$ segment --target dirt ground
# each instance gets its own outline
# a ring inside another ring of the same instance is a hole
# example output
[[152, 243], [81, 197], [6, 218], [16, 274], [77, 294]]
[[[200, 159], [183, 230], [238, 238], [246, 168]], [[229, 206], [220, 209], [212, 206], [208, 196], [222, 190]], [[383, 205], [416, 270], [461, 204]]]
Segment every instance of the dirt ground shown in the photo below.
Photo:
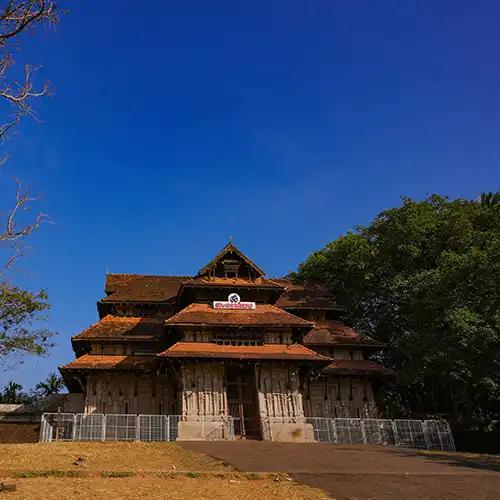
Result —
[[69, 443], [0, 445], [0, 482], [16, 485], [16, 491], [0, 493], [2, 499], [42, 499], [109, 500], [146, 498], [151, 499], [216, 499], [229, 500], [240, 499], [265, 500], [272, 498], [295, 500], [324, 500], [328, 497], [323, 491], [294, 480], [286, 474], [269, 474], [241, 473], [213, 458], [187, 450], [174, 443], [125, 443], [77, 442]]
[[186, 450], [174, 443], [112, 442], [61, 442], [48, 444], [39, 443], [33, 444], [0, 444], [0, 475], [11, 471], [60, 469], [62, 470], [75, 469], [74, 462], [79, 458], [83, 459], [79, 470], [91, 471], [133, 471], [137, 472], [160, 471], [219, 471], [223, 472], [227, 470], [218, 460]]
[[253, 480], [224, 479], [220, 478], [197, 478], [179, 477], [172, 479], [167, 479], [147, 477], [127, 478], [48, 478], [26, 479], [16, 481], [17, 485], [17, 491], [4, 494], [6, 500], [28, 499], [32, 500], [61, 499], [84, 500], [132, 500], [145, 498], [150, 499], [215, 499], [230, 500], [241, 499], [264, 500], [275, 498], [293, 500], [326, 500], [327, 498], [321, 490], [316, 490], [295, 481], [287, 482], [275, 482], [271, 479]]
[[342, 499], [452, 499], [497, 500], [500, 489], [500, 456], [434, 452], [422, 452], [386, 447], [352, 446], [312, 443], [304, 444], [240, 441], [236, 442], [182, 442], [184, 448], [225, 461], [240, 471], [281, 471], [289, 473], [299, 481], [324, 490], [331, 498]]

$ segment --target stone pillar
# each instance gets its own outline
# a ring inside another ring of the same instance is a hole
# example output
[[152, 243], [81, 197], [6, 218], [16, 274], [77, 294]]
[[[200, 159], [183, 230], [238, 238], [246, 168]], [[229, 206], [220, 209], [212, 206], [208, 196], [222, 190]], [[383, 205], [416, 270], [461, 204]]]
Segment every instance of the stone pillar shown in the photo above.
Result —
[[227, 438], [229, 433], [226, 391], [224, 381], [224, 368], [223, 364], [202, 363], [198, 364], [185, 364], [181, 367], [182, 395], [182, 414], [178, 426], [178, 439], [187, 440], [222, 439]]
[[311, 436], [313, 432], [312, 426], [305, 423], [303, 405], [298, 371], [298, 367], [288, 363], [262, 363], [256, 366], [256, 376], [259, 411], [263, 433], [263, 438], [267, 440], [301, 442], [313, 440]]

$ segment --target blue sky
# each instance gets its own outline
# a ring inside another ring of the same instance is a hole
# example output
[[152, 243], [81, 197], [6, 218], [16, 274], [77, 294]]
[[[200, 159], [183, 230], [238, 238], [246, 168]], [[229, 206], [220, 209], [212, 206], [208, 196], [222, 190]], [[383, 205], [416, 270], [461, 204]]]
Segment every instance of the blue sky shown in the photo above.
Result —
[[57, 346], [46, 359], [27, 359], [13, 371], [0, 372], [0, 386], [14, 377], [27, 388], [73, 357], [69, 338], [97, 320], [96, 301], [102, 297], [105, 272], [193, 274], [233, 236], [235, 243], [271, 275], [287, 274], [312, 251], [356, 225], [366, 223], [382, 209], [396, 205], [402, 195], [420, 198], [435, 192], [455, 197], [470, 197], [499, 188], [500, 142], [500, 4], [495, 1], [376, 2], [370, 1], [179, 2], [149, 1], [147, 7], [124, 0], [94, 3], [71, 2], [71, 10], [58, 27], [27, 38], [17, 61], [43, 64], [38, 78], [52, 80], [56, 94], [38, 105], [43, 124], [25, 121], [5, 148], [13, 157], [0, 176], [2, 203], [14, 193], [11, 178], [15, 174], [44, 196], [38, 207], [51, 216], [55, 224], [45, 225], [30, 241], [30, 250], [19, 264], [17, 282], [32, 289], [47, 288], [52, 306], [48, 327], [58, 331]]

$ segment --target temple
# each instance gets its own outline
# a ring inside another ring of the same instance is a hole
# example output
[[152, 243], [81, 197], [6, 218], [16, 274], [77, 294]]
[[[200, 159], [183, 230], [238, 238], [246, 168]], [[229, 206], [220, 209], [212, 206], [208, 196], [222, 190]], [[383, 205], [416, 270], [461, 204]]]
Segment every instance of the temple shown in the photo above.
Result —
[[235, 435], [244, 438], [262, 439], [266, 428], [272, 428], [275, 439], [291, 440], [303, 438], [294, 435], [293, 422], [314, 417], [377, 417], [376, 396], [382, 381], [391, 372], [368, 357], [384, 346], [368, 337], [363, 336], [342, 322], [344, 310], [324, 286], [318, 283], [266, 278], [264, 271], [230, 242], [194, 276], [165, 276], [110, 274], [106, 276], [105, 297], [97, 303], [99, 321], [71, 339], [76, 360], [59, 368], [68, 388], [80, 402], [77, 410], [83, 413], [167, 415], [180, 415], [179, 434], [190, 440], [200, 436], [200, 421], [204, 427], [221, 418], [232, 417]]

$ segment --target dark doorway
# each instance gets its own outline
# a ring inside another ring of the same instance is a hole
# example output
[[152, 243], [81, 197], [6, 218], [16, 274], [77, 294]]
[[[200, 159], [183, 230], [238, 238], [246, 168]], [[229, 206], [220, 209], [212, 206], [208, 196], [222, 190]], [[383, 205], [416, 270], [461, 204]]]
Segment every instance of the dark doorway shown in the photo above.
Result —
[[241, 367], [232, 365], [226, 365], [226, 381], [229, 416], [233, 417], [234, 421], [234, 428], [236, 437], [254, 439], [261, 439], [261, 433], [260, 424], [258, 416], [258, 406], [256, 396], [256, 390], [254, 369], [253, 365], [245, 366]]

